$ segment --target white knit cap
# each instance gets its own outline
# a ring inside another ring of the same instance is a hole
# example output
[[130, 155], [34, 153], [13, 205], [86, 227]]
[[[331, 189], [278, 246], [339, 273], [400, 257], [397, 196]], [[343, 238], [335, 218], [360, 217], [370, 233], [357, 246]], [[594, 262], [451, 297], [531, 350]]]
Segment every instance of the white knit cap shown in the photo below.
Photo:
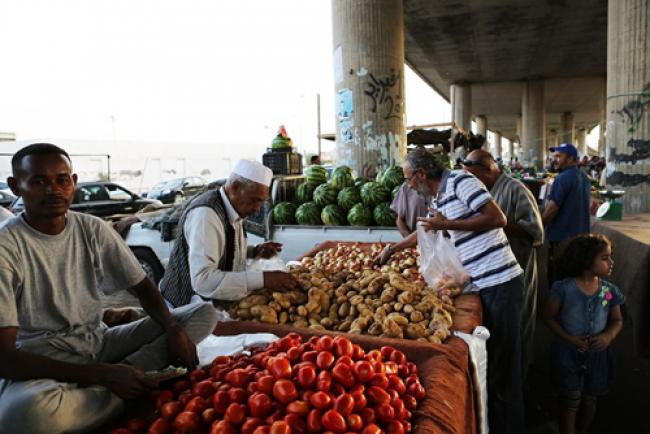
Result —
[[273, 176], [273, 173], [271, 169], [254, 160], [240, 159], [236, 164], [233, 170], [233, 173], [249, 180], [269, 187]]

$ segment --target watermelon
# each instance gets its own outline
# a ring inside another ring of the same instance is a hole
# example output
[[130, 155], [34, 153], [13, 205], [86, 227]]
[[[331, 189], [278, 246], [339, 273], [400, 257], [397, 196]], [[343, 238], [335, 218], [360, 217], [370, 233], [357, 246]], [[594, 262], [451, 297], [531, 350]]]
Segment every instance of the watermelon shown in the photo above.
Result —
[[381, 183], [388, 188], [392, 190], [397, 186], [401, 185], [404, 181], [403, 169], [399, 166], [390, 166], [383, 174], [381, 178]]
[[295, 196], [295, 200], [298, 204], [302, 204], [313, 200], [313, 193], [316, 186], [310, 183], [303, 183], [297, 187]]
[[353, 174], [353, 173], [352, 169], [348, 166], [337, 166], [339, 167], [335, 168], [332, 174], [333, 177], [335, 174], [343, 172], [344, 173], [348, 173], [351, 177]]
[[282, 225], [295, 224], [295, 213], [298, 207], [294, 204], [289, 202], [281, 202], [276, 204], [272, 211], [273, 221], [274, 223]]
[[392, 191], [391, 196], [393, 200], [394, 200], [397, 195], [398, 194], [401, 187], [401, 185], [397, 185]]
[[386, 226], [390, 227], [395, 226], [397, 214], [391, 208], [389, 202], [385, 202], [378, 205], [374, 208], [373, 215], [374, 222], [379, 226]]
[[351, 208], [347, 215], [347, 219], [351, 226], [370, 226], [372, 222], [373, 214], [372, 210], [361, 203], [358, 203]]
[[357, 203], [361, 202], [361, 198], [359, 190], [357, 187], [346, 187], [338, 193], [337, 200], [338, 205], [345, 210], [349, 210]]
[[323, 208], [321, 215], [321, 219], [323, 224], [333, 226], [342, 226], [347, 224], [347, 214], [345, 210], [337, 205], [328, 205]]
[[320, 184], [314, 191], [313, 198], [315, 203], [321, 207], [331, 204], [336, 204], [337, 200], [337, 191], [329, 184]]
[[320, 225], [321, 221], [320, 217], [321, 211], [320, 207], [313, 202], [308, 202], [303, 204], [298, 207], [295, 214], [296, 220], [300, 225]]
[[342, 190], [344, 188], [354, 186], [354, 180], [351, 174], [345, 171], [340, 171], [338, 172], [334, 172], [331, 178], [331, 182], [330, 183], [332, 187], [338, 191]]
[[369, 182], [369, 180], [365, 178], [360, 177], [355, 179], [355, 187], [361, 188], [365, 183]]
[[372, 182], [372, 181], [363, 185], [360, 191], [362, 201], [364, 205], [374, 208], [376, 206], [381, 203], [389, 200], [391, 192], [388, 188], [381, 184], [377, 182]]
[[384, 170], [379, 170], [377, 173], [374, 181], [376, 182], [380, 182], [383, 176]]
[[315, 185], [320, 185], [326, 183], [328, 178], [327, 170], [319, 165], [310, 165], [305, 171], [306, 181]]

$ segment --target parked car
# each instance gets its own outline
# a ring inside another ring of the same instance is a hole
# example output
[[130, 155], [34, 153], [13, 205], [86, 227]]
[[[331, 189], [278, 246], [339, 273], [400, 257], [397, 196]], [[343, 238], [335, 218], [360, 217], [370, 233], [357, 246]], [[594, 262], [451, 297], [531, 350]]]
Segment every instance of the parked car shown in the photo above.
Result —
[[[102, 218], [106, 218], [115, 215], [134, 214], [149, 205], [162, 206], [161, 201], [149, 199], [144, 199], [117, 184], [109, 182], [86, 182], [78, 184], [75, 193], [70, 209], [79, 212], [88, 213]], [[11, 211], [15, 213], [21, 212], [24, 206], [21, 198], [17, 198], [11, 206]]]
[[163, 203], [169, 204], [170, 203], [177, 204], [203, 190], [208, 183], [204, 178], [196, 176], [197, 177], [185, 177], [171, 180], [165, 183], [160, 183], [153, 187], [151, 191], [147, 193], [147, 198], [160, 200]]
[[12, 193], [7, 183], [3, 181], [0, 181], [0, 193], [12, 194]]
[[5, 208], [9, 208], [14, 201], [16, 200], [16, 196], [12, 194], [4, 192], [5, 191], [0, 191], [0, 207]]

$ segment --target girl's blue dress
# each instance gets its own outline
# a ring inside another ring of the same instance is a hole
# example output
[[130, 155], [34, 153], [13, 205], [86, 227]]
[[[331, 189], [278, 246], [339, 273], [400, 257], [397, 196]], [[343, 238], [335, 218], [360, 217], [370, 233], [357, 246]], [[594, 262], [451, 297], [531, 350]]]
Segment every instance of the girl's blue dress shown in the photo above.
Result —
[[[613, 352], [611, 346], [602, 351], [589, 350], [581, 354], [574, 345], [556, 335], [551, 347], [551, 370], [553, 383], [562, 391], [570, 392], [579, 391], [587, 395], [597, 396], [606, 394], [609, 386], [614, 380], [615, 369]], [[574, 336], [589, 336], [594, 337], [604, 331], [607, 326], [610, 307], [624, 304], [624, 297], [616, 286], [611, 283], [601, 279], [599, 287], [594, 295], [588, 296], [581, 291], [573, 277], [554, 282], [549, 296], [560, 302], [560, 310], [556, 318], [558, 322], [567, 333]]]

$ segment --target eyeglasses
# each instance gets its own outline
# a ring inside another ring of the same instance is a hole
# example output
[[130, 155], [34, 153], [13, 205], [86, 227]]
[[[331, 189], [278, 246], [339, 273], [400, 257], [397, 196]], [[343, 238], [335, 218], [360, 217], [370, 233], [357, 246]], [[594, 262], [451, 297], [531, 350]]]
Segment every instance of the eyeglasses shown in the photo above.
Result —
[[476, 161], [465, 159], [467, 160], [463, 160], [462, 163], [463, 166], [472, 167], [472, 166], [485, 167], [480, 161]]

